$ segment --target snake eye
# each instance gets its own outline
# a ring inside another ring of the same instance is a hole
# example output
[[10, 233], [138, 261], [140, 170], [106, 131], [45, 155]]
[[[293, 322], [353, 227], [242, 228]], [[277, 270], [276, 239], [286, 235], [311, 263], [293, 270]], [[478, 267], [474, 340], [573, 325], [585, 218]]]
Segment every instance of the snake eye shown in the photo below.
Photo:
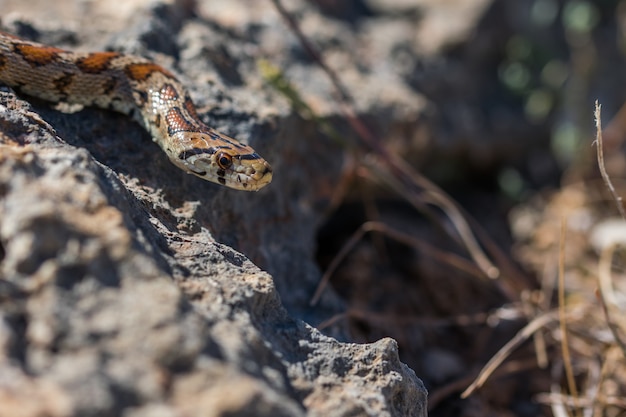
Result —
[[218, 164], [220, 168], [225, 170], [231, 167], [232, 165], [232, 157], [228, 154], [222, 152], [222, 153], [218, 154], [217, 160], [217, 164]]

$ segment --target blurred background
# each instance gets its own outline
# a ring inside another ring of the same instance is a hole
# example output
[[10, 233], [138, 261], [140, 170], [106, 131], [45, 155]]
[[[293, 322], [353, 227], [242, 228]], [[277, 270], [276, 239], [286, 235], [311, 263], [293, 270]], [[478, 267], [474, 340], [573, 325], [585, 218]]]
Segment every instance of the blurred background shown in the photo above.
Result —
[[[348, 23], [354, 32], [369, 33], [372, 43], [394, 44], [383, 63], [373, 64], [397, 75], [407, 90], [423, 99], [418, 117], [403, 124], [401, 109], [385, 114], [396, 121], [388, 125], [368, 119], [384, 146], [441, 188], [438, 192], [418, 179], [407, 180], [392, 170], [376, 148], [367, 152], [376, 162], [355, 158], [355, 172], [340, 201], [318, 233], [318, 263], [329, 275], [330, 285], [347, 301], [346, 313], [339, 318], [348, 322], [355, 341], [368, 342], [388, 335], [399, 341], [401, 357], [427, 383], [431, 416], [625, 415], [624, 397], [623, 296], [624, 265], [615, 246], [624, 240], [624, 221], [598, 171], [594, 102], [600, 103], [606, 168], [618, 195], [624, 195], [624, 139], [626, 123], [624, 72], [626, 3], [622, 1], [536, 0], [512, 1], [319, 1], [315, 2], [322, 13]], [[488, 361], [510, 341], [514, 341], [483, 386], [465, 399], [458, 398]], [[449, 195], [470, 226], [468, 239], [455, 209], [438, 197], [441, 190]], [[563, 290], [564, 313], [558, 318], [559, 288]], [[607, 272], [605, 292], [598, 291], [601, 272]], [[480, 249], [473, 253], [470, 236], [476, 237]], [[489, 261], [482, 265], [481, 252]]]

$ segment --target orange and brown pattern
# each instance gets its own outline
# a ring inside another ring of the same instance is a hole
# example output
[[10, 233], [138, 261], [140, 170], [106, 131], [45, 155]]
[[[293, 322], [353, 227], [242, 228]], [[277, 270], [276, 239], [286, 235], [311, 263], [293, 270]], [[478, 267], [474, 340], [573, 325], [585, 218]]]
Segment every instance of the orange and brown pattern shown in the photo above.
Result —
[[250, 147], [207, 126], [199, 118], [187, 91], [171, 72], [145, 58], [113, 52], [77, 53], [28, 41], [0, 31], [0, 82], [14, 88], [24, 94], [50, 101], [105, 108], [131, 115], [146, 128], [175, 165], [187, 172], [207, 180], [240, 190], [256, 191], [270, 183], [272, 176], [272, 167]]

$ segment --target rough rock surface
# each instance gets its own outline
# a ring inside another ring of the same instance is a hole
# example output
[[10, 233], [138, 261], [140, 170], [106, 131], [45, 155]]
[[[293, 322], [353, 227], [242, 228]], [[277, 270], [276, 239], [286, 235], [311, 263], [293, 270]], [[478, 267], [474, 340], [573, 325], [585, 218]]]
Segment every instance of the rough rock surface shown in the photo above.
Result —
[[[423, 416], [426, 412], [426, 391], [413, 371], [399, 361], [395, 341], [386, 338], [369, 345], [340, 343], [291, 316], [316, 324], [342, 309], [340, 300], [328, 290], [315, 308], [306, 305], [320, 276], [312, 259], [314, 226], [320, 219], [318, 201], [327, 199], [342, 166], [341, 152], [317, 133], [314, 123], [299, 118], [275, 92], [264, 87], [255, 60], [277, 49], [275, 56], [297, 44], [291, 37], [275, 42], [286, 29], [263, 30], [240, 20], [241, 10], [211, 20], [209, 3], [193, 11], [187, 2], [138, 7], [115, 34], [107, 31], [98, 23], [77, 33], [58, 11], [59, 20], [38, 26], [17, 15], [3, 18], [4, 29], [65, 48], [97, 50], [108, 48], [146, 55], [177, 72], [188, 86], [206, 121], [229, 134], [249, 142], [275, 166], [275, 183], [258, 193], [237, 193], [180, 173], [149, 139], [147, 133], [124, 116], [94, 109], [66, 115], [37, 100], [23, 101], [7, 88], [0, 95], [0, 416], [307, 416]], [[380, 106], [413, 114], [420, 110], [419, 97], [395, 97], [388, 103], [378, 95]], [[287, 65], [291, 77], [309, 80], [312, 86], [325, 83], [312, 65]], [[376, 88], [358, 100], [362, 109], [371, 106]], [[341, 327], [330, 327], [328, 332], [343, 339], [347, 336]], [[95, 21], [91, 10], [83, 10], [82, 23]], [[280, 25], [280, 19], [274, 14], [265, 26]], [[75, 3], [56, 2], [58, 10]], [[266, 15], [248, 17], [262, 23]], [[329, 88], [315, 90], [322, 98]], [[310, 12], [312, 21], [324, 18]]]

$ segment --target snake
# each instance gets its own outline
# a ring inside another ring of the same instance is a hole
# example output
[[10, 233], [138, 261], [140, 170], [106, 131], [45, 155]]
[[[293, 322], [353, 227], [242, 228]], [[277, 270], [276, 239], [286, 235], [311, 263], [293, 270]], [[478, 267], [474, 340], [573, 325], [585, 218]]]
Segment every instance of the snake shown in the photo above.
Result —
[[253, 148], [219, 132], [202, 121], [188, 92], [182, 84], [170, 71], [143, 57], [115, 52], [75, 52], [41, 44], [0, 31], [0, 82], [23, 94], [54, 103], [65, 103], [81, 107], [90, 106], [112, 110], [130, 116], [147, 130], [172, 163], [184, 171], [206, 180], [237, 190], [257, 191], [272, 181], [272, 167]]

